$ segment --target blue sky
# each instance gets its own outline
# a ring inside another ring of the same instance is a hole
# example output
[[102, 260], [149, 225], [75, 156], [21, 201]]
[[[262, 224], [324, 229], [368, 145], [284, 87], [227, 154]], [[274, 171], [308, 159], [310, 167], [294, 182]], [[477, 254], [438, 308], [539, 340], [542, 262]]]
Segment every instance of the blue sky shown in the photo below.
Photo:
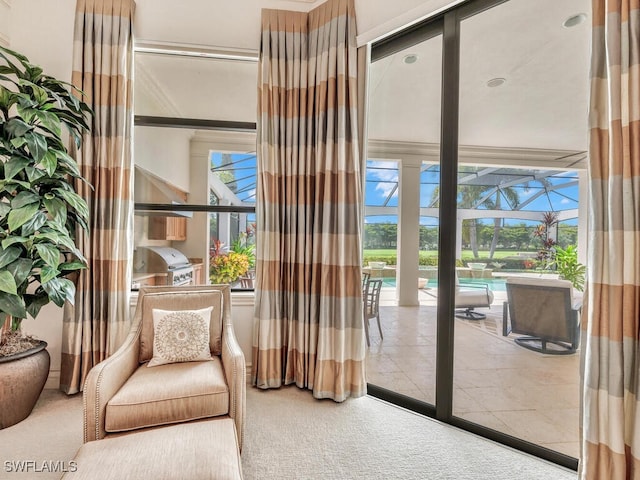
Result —
[[[256, 182], [256, 153], [239, 154], [234, 153], [230, 154], [231, 160], [235, 168], [234, 172], [235, 176], [236, 190], [236, 194], [241, 201], [250, 204], [255, 204]], [[212, 152], [210, 158], [212, 167], [220, 167], [222, 163], [223, 154], [219, 152]]]
[[[545, 177], [549, 190], [548, 194], [537, 195], [545, 190], [542, 183], [531, 179], [527, 185], [515, 185], [511, 187], [517, 194], [521, 204], [533, 199], [521, 209], [525, 211], [560, 211], [578, 208], [578, 186], [574, 185], [556, 189], [553, 188], [569, 182], [577, 181], [577, 173], [559, 171], [555, 175]], [[398, 162], [392, 161], [368, 160], [367, 165], [365, 195], [365, 205], [372, 206], [392, 206], [398, 206], [398, 193], [397, 189], [398, 175]], [[434, 190], [437, 186], [439, 181], [439, 165], [432, 165], [421, 173], [421, 186], [420, 203], [422, 208], [427, 207], [431, 204]], [[398, 219], [394, 216], [376, 216], [366, 218], [365, 223], [395, 223]], [[421, 224], [426, 225], [437, 225], [437, 218], [422, 217]], [[538, 222], [525, 221], [520, 219], [505, 220], [506, 224], [528, 223], [533, 224]], [[503, 209], [509, 209], [506, 201], [503, 196]], [[577, 219], [565, 223], [577, 223]], [[527, 172], [523, 170], [523, 175]]]
[[[367, 165], [365, 192], [365, 206], [381, 206], [385, 205], [394, 207], [398, 205], [398, 163], [393, 161], [368, 160]], [[256, 174], [256, 153], [239, 154], [233, 153], [231, 159], [236, 168], [235, 173], [237, 196], [244, 202], [251, 204], [255, 203]], [[541, 195], [523, 208], [523, 210], [544, 212], [552, 210], [559, 211], [578, 208], [578, 186], [570, 186], [565, 188], [552, 190], [546, 195]], [[432, 165], [421, 173], [421, 207], [429, 207], [434, 190], [439, 180], [439, 165]], [[542, 183], [531, 181], [526, 185], [517, 185], [510, 188], [517, 192], [521, 204], [525, 202], [543, 189]], [[559, 172], [550, 177], [546, 177], [548, 184], [551, 188], [569, 182], [577, 180], [577, 172]], [[364, 219], [366, 223], [397, 223], [397, 216], [390, 216], [370, 216]], [[221, 167], [222, 154], [214, 151], [211, 155], [211, 163], [213, 167]], [[421, 225], [437, 225], [437, 218], [422, 217]], [[523, 219], [505, 220], [506, 225], [522, 223]], [[577, 220], [567, 222], [576, 225]], [[532, 225], [537, 222], [525, 222]]]

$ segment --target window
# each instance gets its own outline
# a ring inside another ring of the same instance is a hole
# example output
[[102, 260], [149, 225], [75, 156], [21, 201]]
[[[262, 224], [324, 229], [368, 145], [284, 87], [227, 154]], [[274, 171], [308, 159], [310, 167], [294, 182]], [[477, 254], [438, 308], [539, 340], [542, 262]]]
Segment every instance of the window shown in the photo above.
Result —
[[143, 48], [136, 51], [134, 154], [135, 172], [135, 220], [134, 287], [149, 284], [171, 284], [177, 278], [149, 259], [149, 251], [171, 256], [176, 265], [166, 265], [166, 269], [179, 268], [181, 263], [193, 268], [193, 284], [231, 283], [234, 288], [252, 288], [252, 282], [240, 280], [250, 279], [254, 261], [256, 161], [255, 148], [255, 113], [257, 65], [254, 58], [230, 59], [214, 55], [190, 56], [188, 51], [178, 55]]

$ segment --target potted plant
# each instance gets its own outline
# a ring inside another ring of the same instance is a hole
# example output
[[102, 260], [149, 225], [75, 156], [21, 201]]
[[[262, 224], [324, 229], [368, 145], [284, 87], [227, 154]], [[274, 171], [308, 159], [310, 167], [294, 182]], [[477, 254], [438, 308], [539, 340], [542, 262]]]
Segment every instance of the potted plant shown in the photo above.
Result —
[[553, 264], [554, 264], [560, 278], [569, 281], [573, 284], [573, 287], [579, 291], [583, 291], [584, 287], [586, 270], [586, 266], [578, 262], [578, 256], [576, 247], [573, 245], [569, 245], [566, 249], [556, 246], [555, 248]]
[[[0, 193], [0, 429], [12, 425], [28, 416], [41, 392], [48, 374], [49, 360], [45, 342], [35, 340], [22, 334], [21, 323], [28, 315], [35, 318], [43, 306], [51, 302], [61, 307], [67, 301], [74, 302], [75, 286], [68, 276], [86, 267], [86, 260], [75, 245], [75, 229], [79, 226], [87, 230], [88, 208], [86, 203], [76, 192], [72, 182], [83, 177], [65, 145], [69, 134], [77, 147], [81, 145], [82, 134], [90, 129], [87, 122], [91, 115], [91, 109], [74, 95], [78, 93], [71, 85], [44, 74], [41, 68], [30, 63], [25, 56], [0, 46]], [[40, 367], [39, 374], [24, 369], [24, 365]], [[15, 395], [24, 395], [30, 398], [19, 398]]]
[[223, 244], [219, 241], [215, 241], [210, 258], [209, 276], [212, 284], [227, 283], [233, 283], [248, 272], [250, 267], [250, 261], [249, 256], [245, 253], [233, 251], [225, 252], [222, 251]]

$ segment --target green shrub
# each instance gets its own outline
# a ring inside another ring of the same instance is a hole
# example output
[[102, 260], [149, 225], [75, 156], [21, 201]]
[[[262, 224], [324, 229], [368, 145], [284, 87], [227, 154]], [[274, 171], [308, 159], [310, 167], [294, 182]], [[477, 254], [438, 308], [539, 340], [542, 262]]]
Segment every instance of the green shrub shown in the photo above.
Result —
[[215, 255], [210, 258], [210, 279], [213, 284], [227, 283], [231, 283], [235, 281], [241, 276], [246, 274], [249, 269], [249, 258], [244, 254], [231, 251], [227, 254], [219, 254]]
[[[392, 266], [397, 265], [397, 253], [381, 254], [369, 254], [365, 251], [363, 259], [365, 268], [368, 264], [368, 262], [386, 262], [387, 265]], [[427, 266], [438, 267], [438, 257], [426, 252], [419, 252], [419, 266]], [[456, 262], [456, 266], [461, 267], [465, 266], [459, 258]]]

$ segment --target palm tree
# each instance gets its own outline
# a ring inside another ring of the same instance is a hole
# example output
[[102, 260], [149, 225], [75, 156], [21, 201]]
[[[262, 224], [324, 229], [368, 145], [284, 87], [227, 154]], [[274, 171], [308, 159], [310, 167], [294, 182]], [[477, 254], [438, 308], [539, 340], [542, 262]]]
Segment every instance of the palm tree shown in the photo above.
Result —
[[[520, 204], [518, 192], [511, 186], [504, 187], [489, 185], [477, 185], [464, 183], [458, 185], [458, 208], [476, 209], [482, 206], [489, 210], [500, 210], [502, 205], [502, 196], [506, 199], [511, 208], [514, 209]], [[472, 218], [463, 221], [463, 232], [468, 232], [468, 238], [474, 258], [479, 257], [478, 251], [477, 230], [478, 223], [476, 218]], [[489, 253], [489, 258], [493, 258], [502, 227], [502, 218], [494, 218], [494, 231]], [[433, 191], [430, 206], [437, 206], [439, 199], [439, 188], [437, 185]], [[472, 173], [466, 168], [464, 172], [460, 171], [459, 175], [463, 173], [466, 175]], [[475, 170], [479, 169], [475, 166]]]
[[[520, 202], [518, 192], [511, 187], [509, 187], [502, 189], [498, 187], [494, 204], [492, 209], [496, 210], [500, 210], [502, 206], [501, 204], [501, 200], [503, 196], [505, 197], [512, 210], [515, 210]], [[503, 218], [494, 218], [494, 231], [489, 253], [489, 258], [493, 258], [503, 224]]]
[[[478, 208], [477, 202], [479, 202], [489, 187], [481, 185], [462, 184], [458, 186], [458, 208]], [[478, 258], [477, 225], [477, 218], [463, 220], [463, 232], [468, 232], [469, 242], [474, 258]], [[433, 191], [430, 206], [437, 207], [439, 203], [439, 186], [436, 186]], [[480, 205], [486, 205], [490, 198], [480, 203]], [[488, 204], [487, 208], [491, 208]]]

